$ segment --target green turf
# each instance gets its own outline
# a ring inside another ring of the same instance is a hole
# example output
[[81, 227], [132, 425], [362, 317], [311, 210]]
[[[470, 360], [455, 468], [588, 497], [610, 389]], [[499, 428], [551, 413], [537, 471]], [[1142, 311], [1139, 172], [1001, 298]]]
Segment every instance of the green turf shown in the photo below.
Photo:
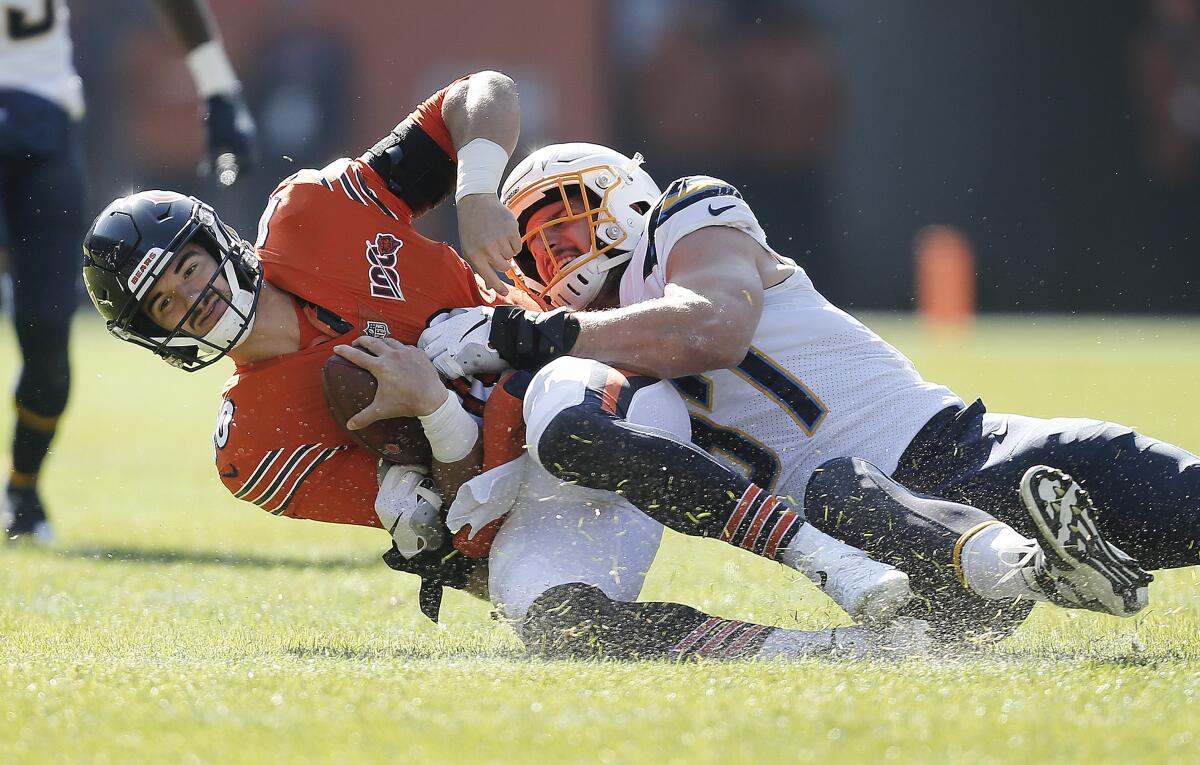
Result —
[[[518, 643], [484, 605], [456, 593], [448, 596], [444, 628], [428, 624], [415, 610], [415, 579], [391, 572], [378, 561], [381, 533], [275, 518], [226, 496], [212, 469], [211, 436], [222, 372], [178, 373], [138, 350], [109, 340], [95, 322], [80, 321], [74, 340], [75, 394], [44, 483], [61, 540], [54, 551], [8, 546], [0, 555], [0, 763], [529, 762], [671, 763], [846, 762], [1197, 762], [1200, 743], [1200, 568], [1162, 574], [1152, 588], [1152, 608], [1130, 621], [1040, 607], [1016, 635], [984, 655], [952, 660], [851, 664], [542, 664], [521, 659]], [[965, 397], [983, 396], [994, 411], [1104, 417], [1199, 450], [1200, 321], [996, 319], [981, 322], [966, 339], [932, 338], [910, 320], [873, 316], [870, 323], [910, 354], [926, 376], [949, 384]], [[722, 615], [812, 628], [844, 622], [821, 595], [780, 568], [709, 543], [671, 535], [651, 574], [644, 597], [681, 600]], [[0, 375], [11, 380], [17, 356], [10, 326], [0, 327]], [[7, 434], [12, 413], [0, 406], [0, 427]]]

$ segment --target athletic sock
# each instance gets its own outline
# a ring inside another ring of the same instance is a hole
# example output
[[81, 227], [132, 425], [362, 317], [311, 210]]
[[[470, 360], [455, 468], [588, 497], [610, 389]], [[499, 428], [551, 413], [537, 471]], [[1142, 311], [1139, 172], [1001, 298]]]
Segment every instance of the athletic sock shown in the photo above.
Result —
[[834, 646], [834, 634], [832, 628], [816, 631], [792, 630], [772, 627], [755, 656], [759, 659], [784, 659], [823, 655], [829, 653]]
[[[708, 617], [668, 650], [667, 656], [672, 658], [699, 657], [718, 659], [735, 659], [761, 656], [763, 648], [773, 635], [780, 632], [793, 632], [772, 627], [735, 620]], [[776, 639], [772, 655], [784, 654], [786, 639]]]
[[747, 486], [731, 509], [728, 504], [713, 511], [716, 518], [726, 518], [720, 536], [721, 540], [772, 560], [782, 560], [783, 552], [795, 547], [802, 535], [807, 539], [813, 533], [824, 536], [809, 524], [785, 502], [758, 486], [747, 481]]
[[[49, 417], [37, 414], [17, 403], [16, 408], [17, 421], [14, 431], [12, 447], [12, 472], [24, 476], [33, 476], [34, 481], [49, 450], [50, 445], [55, 435], [59, 417], [55, 416]], [[10, 485], [17, 485], [10, 480]]]
[[970, 591], [988, 600], [1023, 600], [1046, 601], [1047, 597], [1026, 579], [1025, 572], [1039, 551], [1036, 541], [1022, 536], [1009, 526], [997, 521], [965, 535], [959, 544], [958, 565], [963, 582]]
[[840, 547], [845, 548], [847, 552], [860, 552], [822, 532], [809, 523], [802, 523], [786, 547], [780, 550], [776, 559], [781, 563], [806, 575], [819, 585], [823, 584], [810, 564], [818, 554]]
[[520, 627], [522, 639], [531, 652], [548, 658], [615, 659], [620, 660], [679, 659], [693, 656], [722, 659], [754, 657], [775, 628], [711, 616], [684, 604], [664, 602], [616, 602], [597, 587], [576, 582], [555, 586], [539, 596], [529, 608]]

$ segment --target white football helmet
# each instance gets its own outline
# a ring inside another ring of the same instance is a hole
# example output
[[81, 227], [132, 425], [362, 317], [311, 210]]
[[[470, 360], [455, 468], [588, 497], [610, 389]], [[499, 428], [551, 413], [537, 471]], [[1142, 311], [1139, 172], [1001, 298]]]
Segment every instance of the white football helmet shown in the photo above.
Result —
[[[645, 214], [662, 194], [654, 180], [640, 166], [644, 159], [638, 154], [631, 158], [605, 146], [587, 143], [567, 143], [548, 146], [532, 153], [516, 166], [501, 188], [501, 199], [517, 218], [525, 246], [517, 256], [514, 267], [509, 273], [515, 284], [548, 307], [566, 306], [576, 309], [584, 308], [596, 297], [612, 269], [629, 261], [633, 248], [646, 228]], [[528, 244], [538, 237], [547, 252], [553, 252], [546, 230], [580, 219], [589, 220], [591, 250], [554, 269], [554, 257], [542, 263], [534, 259]], [[530, 216], [544, 205], [560, 200], [566, 207], [564, 214], [525, 231]]]

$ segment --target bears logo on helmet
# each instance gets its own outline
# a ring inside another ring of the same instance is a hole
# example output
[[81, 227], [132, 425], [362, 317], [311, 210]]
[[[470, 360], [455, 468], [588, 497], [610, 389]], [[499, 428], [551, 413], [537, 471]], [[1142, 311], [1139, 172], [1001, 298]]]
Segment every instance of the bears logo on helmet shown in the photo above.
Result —
[[[196, 198], [166, 191], [147, 191], [116, 199], [97, 216], [84, 240], [83, 279], [88, 292], [99, 313], [106, 319], [108, 330], [118, 338], [149, 349], [173, 365], [191, 372], [218, 361], [250, 334], [262, 282], [261, 268], [250, 247], [221, 222], [213, 209]], [[160, 327], [145, 312], [147, 299], [175, 256], [186, 244], [194, 242], [218, 262], [211, 280], [173, 328]], [[192, 334], [186, 327], [193, 310], [215, 298], [228, 304], [219, 321], [203, 336]], [[222, 277], [230, 294], [224, 294], [217, 284]]]

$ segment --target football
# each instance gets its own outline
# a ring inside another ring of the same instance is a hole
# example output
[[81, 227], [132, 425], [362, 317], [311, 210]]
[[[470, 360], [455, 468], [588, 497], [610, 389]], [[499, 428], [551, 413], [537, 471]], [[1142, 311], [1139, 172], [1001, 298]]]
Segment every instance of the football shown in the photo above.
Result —
[[401, 417], [378, 421], [363, 429], [349, 430], [344, 426], [350, 418], [369, 405], [374, 398], [377, 382], [372, 373], [333, 353], [322, 367], [322, 380], [326, 401], [332, 416], [353, 441], [386, 460], [394, 463], [429, 465], [431, 458], [431, 449], [419, 420], [415, 417]]

